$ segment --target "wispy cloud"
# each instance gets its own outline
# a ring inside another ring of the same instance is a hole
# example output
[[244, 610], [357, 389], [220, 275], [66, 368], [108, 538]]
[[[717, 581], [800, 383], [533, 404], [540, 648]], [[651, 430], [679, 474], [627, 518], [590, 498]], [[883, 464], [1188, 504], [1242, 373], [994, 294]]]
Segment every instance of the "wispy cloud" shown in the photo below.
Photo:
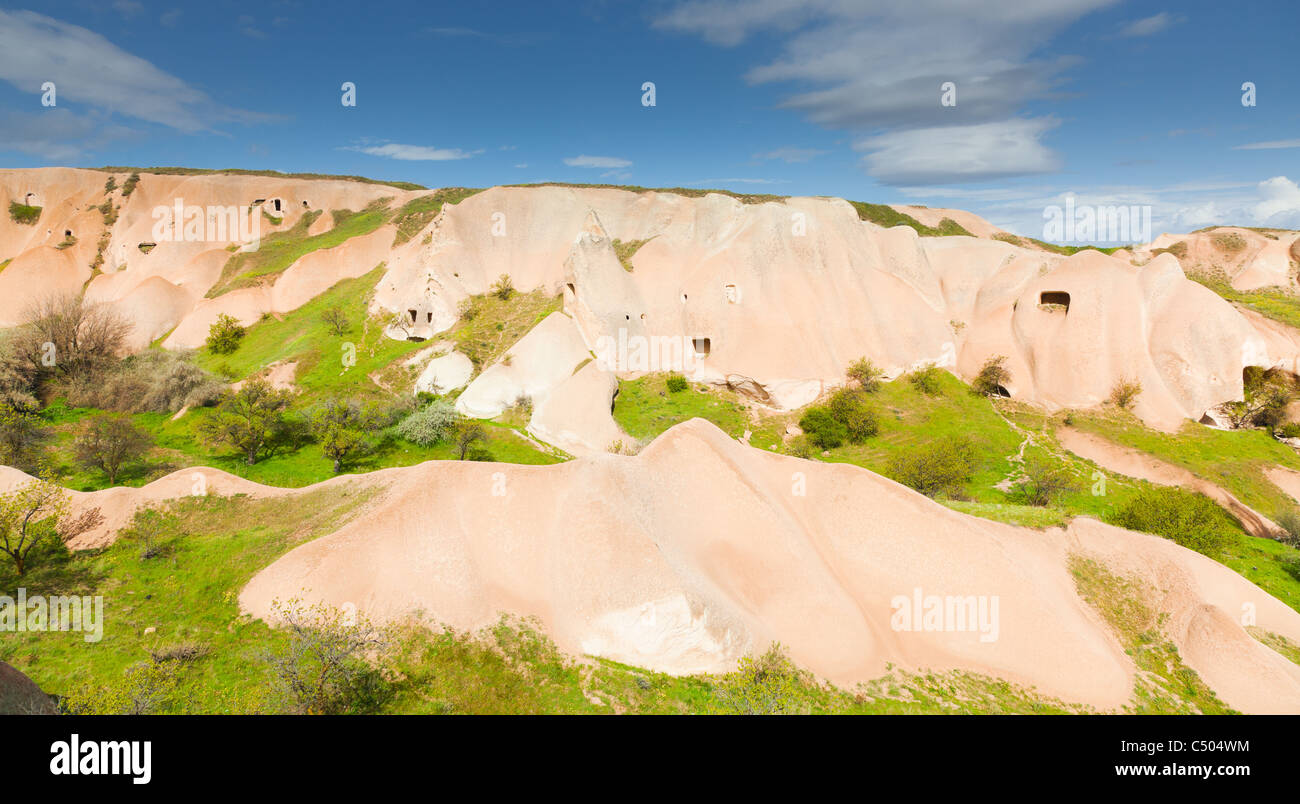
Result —
[[789, 163], [800, 163], [807, 162], [816, 157], [827, 153], [827, 151], [808, 148], [800, 148], [787, 146], [769, 152], [754, 154], [753, 158], [757, 160], [779, 160]]
[[361, 145], [347, 146], [342, 149], [403, 161], [448, 161], [464, 159], [483, 153], [482, 149], [471, 151], [467, 151], [457, 148], [440, 148], [425, 146], [394, 143], [386, 143], [374, 145]]
[[1124, 25], [1120, 30], [1118, 35], [1126, 38], [1150, 36], [1166, 29], [1175, 24], [1182, 22], [1185, 18], [1166, 12], [1161, 12], [1152, 16], [1132, 21]]
[[621, 158], [608, 156], [593, 156], [584, 154], [574, 157], [564, 158], [564, 164], [573, 167], [609, 169], [630, 167], [633, 163], [629, 160]]
[[1056, 171], [1060, 168], [1059, 158], [1039, 141], [1043, 133], [1058, 124], [1053, 118], [1017, 119], [966, 126], [956, 126], [896, 131], [855, 142], [855, 149], [866, 152], [865, 161], [872, 176], [891, 184], [925, 184], [952, 181], [980, 181]]
[[1233, 150], [1266, 150], [1281, 149], [1300, 148], [1300, 139], [1291, 139], [1289, 140], [1282, 140], [1259, 142], [1233, 146]]
[[124, 51], [95, 32], [30, 11], [0, 11], [0, 78], [25, 92], [38, 92], [42, 82], [53, 81], [57, 86], [60, 105], [66, 100], [191, 133], [213, 130], [214, 125], [225, 121], [258, 122], [270, 120], [274, 117], [222, 106], [202, 92], [145, 60]]

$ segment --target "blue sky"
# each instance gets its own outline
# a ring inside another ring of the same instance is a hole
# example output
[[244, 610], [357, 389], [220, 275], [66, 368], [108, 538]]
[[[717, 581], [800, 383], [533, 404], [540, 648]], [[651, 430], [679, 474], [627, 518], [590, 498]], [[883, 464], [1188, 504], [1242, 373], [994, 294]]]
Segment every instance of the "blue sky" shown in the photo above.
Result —
[[[1115, 2], [1111, 0], [1044, 0], [1001, 4], [953, 0], [878, 3], [840, 0], [665, 0], [654, 2], [337, 3], [321, 2], [202, 3], [71, 1], [0, 5], [0, 166], [119, 164], [263, 168], [292, 172], [352, 173], [437, 186], [563, 181], [702, 187], [966, 208], [1022, 234], [1041, 236], [1043, 207], [1073, 193], [1078, 203], [1150, 204], [1156, 233], [1222, 223], [1300, 227], [1300, 57], [1293, 46], [1300, 10], [1293, 2]], [[41, 106], [41, 83], [57, 85], [57, 107]], [[940, 105], [942, 82], [956, 83], [957, 106]], [[357, 85], [357, 106], [339, 103], [345, 80]], [[641, 85], [656, 84], [656, 106], [643, 107]], [[1256, 106], [1243, 107], [1241, 85], [1256, 84]]]

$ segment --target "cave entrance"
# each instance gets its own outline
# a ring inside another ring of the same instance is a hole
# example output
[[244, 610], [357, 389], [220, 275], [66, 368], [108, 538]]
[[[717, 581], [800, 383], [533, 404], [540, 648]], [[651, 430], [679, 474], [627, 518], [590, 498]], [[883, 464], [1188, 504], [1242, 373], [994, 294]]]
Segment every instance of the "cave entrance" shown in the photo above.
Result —
[[1068, 313], [1071, 299], [1069, 292], [1059, 291], [1043, 291], [1040, 295], [1039, 306], [1059, 307]]
[[707, 337], [702, 338], [693, 338], [693, 347], [695, 352], [698, 357], [707, 357], [711, 351], [711, 339]]

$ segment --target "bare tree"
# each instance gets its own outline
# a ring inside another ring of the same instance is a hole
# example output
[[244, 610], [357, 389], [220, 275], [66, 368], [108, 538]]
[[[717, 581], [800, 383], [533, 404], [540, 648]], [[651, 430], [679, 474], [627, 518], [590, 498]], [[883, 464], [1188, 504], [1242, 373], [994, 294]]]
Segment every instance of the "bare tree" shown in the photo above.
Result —
[[12, 346], [37, 376], [53, 375], [75, 376], [113, 361], [125, 350], [126, 339], [133, 325], [114, 309], [103, 304], [89, 304], [81, 293], [64, 293], [42, 297], [29, 306]]
[[387, 636], [366, 619], [320, 603], [305, 608], [297, 599], [284, 603], [273, 601], [273, 612], [288, 631], [287, 645], [281, 652], [264, 654], [296, 712], [303, 714], [337, 714], [364, 708], [375, 700], [380, 678], [366, 658], [383, 650], [387, 644]]

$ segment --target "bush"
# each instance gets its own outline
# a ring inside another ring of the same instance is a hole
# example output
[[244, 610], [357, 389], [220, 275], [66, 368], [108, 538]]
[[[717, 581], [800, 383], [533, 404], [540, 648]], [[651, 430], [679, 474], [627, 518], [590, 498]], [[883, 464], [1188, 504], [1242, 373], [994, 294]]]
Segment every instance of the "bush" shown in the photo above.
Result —
[[688, 386], [688, 382], [684, 376], [675, 373], [668, 376], [666, 382], [667, 390], [672, 393], [675, 393], [687, 390]]
[[1282, 528], [1283, 533], [1280, 540], [1293, 547], [1300, 548], [1300, 514], [1293, 510], [1287, 510], [1275, 518], [1275, 523]]
[[1013, 489], [1010, 496], [1017, 503], [1035, 506], [1047, 506], [1064, 494], [1077, 490], [1078, 482], [1067, 466], [1040, 456], [1033, 455], [1025, 458], [1025, 479]]
[[1178, 488], [1156, 487], [1142, 489], [1120, 509], [1108, 517], [1108, 521], [1119, 527], [1165, 536], [1183, 546], [1212, 557], [1220, 555], [1225, 547], [1234, 540], [1238, 529], [1234, 520], [1220, 507], [1204, 495]]
[[515, 290], [509, 275], [503, 273], [498, 278], [496, 282], [491, 285], [491, 293], [501, 300], [507, 300], [514, 294]]
[[75, 407], [92, 407], [104, 410], [130, 413], [151, 412], [166, 413], [175, 412], [186, 406], [195, 407], [211, 405], [219, 398], [225, 387], [221, 380], [198, 367], [193, 361], [193, 351], [148, 350], [124, 360], [110, 369], [69, 380], [60, 389], [69, 405]]
[[887, 473], [891, 478], [930, 497], [942, 495], [951, 496], [957, 495], [973, 475], [974, 465], [973, 450], [969, 442], [962, 440], [944, 440], [932, 443], [913, 450], [896, 455], [890, 463]]
[[130, 196], [139, 182], [140, 180], [140, 174], [133, 171], [123, 185], [122, 191], [122, 195], [124, 198]]
[[868, 392], [875, 392], [879, 387], [885, 372], [876, 366], [871, 360], [864, 357], [856, 360], [849, 365], [846, 374], [850, 379], [858, 382], [862, 390]]
[[804, 431], [811, 443], [820, 449], [827, 450], [841, 446], [849, 437], [848, 429], [832, 415], [829, 409], [824, 407], [814, 407], [808, 409], [800, 420], [799, 425]]
[[399, 437], [422, 446], [430, 446], [450, 438], [461, 418], [453, 403], [447, 400], [439, 399], [405, 418], [398, 426], [396, 431]]
[[933, 396], [941, 393], [942, 371], [937, 366], [932, 365], [909, 373], [909, 380], [915, 388], [923, 394]]
[[40, 217], [42, 211], [42, 207], [36, 206], [30, 206], [11, 201], [9, 205], [9, 213], [12, 220], [17, 223], [25, 225], [32, 225], [36, 224]]
[[234, 317], [223, 313], [218, 316], [217, 321], [212, 324], [205, 345], [214, 354], [231, 354], [237, 350], [245, 334], [245, 330]]
[[41, 462], [46, 444], [52, 436], [50, 429], [36, 413], [26, 408], [17, 408], [0, 401], [0, 464], [30, 472], [35, 470]]
[[1135, 379], [1120, 379], [1113, 386], [1108, 400], [1121, 409], [1128, 410], [1134, 403], [1143, 390], [1139, 381]]
[[1002, 395], [1005, 391], [1005, 386], [1011, 379], [1010, 373], [1005, 367], [1006, 357], [1001, 355], [993, 355], [986, 360], [971, 386], [972, 392], [985, 396], [991, 396]]
[[740, 660], [737, 672], [719, 677], [713, 691], [713, 711], [718, 714], [753, 715], [808, 714], [813, 710], [814, 703], [823, 692], [814, 676], [795, 665], [779, 643], [774, 643], [762, 657], [745, 656]]
[[1293, 422], [1282, 425], [1276, 433], [1283, 438], [1300, 438], [1300, 423]]
[[827, 408], [834, 419], [845, 427], [848, 439], [854, 443], [859, 443], [877, 434], [879, 427], [876, 413], [868, 401], [867, 393], [860, 389], [840, 388], [832, 395], [828, 403]]

